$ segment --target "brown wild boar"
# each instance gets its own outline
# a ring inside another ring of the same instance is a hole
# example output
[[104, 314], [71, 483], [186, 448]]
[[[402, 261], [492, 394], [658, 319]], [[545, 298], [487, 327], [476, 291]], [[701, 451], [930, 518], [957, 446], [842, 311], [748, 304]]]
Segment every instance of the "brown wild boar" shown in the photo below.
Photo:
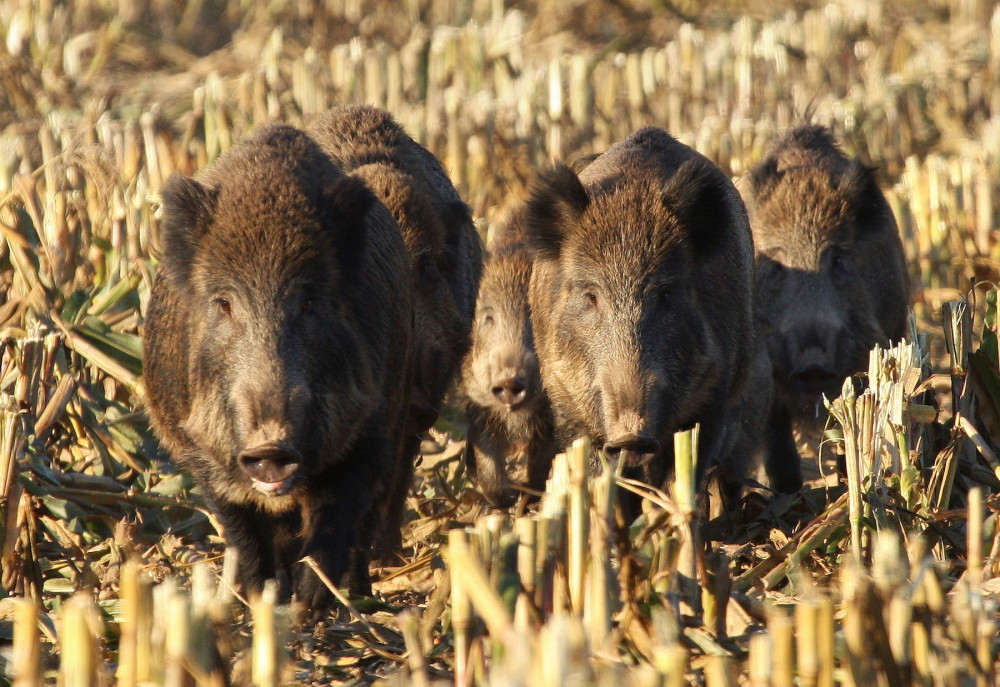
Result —
[[725, 496], [737, 496], [744, 472], [741, 405], [755, 350], [752, 310], [753, 248], [743, 203], [729, 179], [708, 160], [659, 129], [649, 127], [637, 131], [585, 165], [578, 174], [562, 164], [540, 175], [527, 202], [526, 228], [535, 257], [529, 295], [534, 332], [543, 383], [554, 412], [557, 442], [563, 446], [579, 435], [587, 435], [599, 446], [640, 469], [643, 480], [661, 487], [673, 472], [673, 433], [700, 423], [699, 475], [718, 463]]
[[[347, 172], [364, 180], [395, 217], [408, 252], [414, 283], [414, 377], [411, 395], [406, 452], [415, 457], [420, 445], [420, 435], [435, 423], [445, 395], [457, 375], [463, 358], [470, 345], [470, 334], [482, 264], [482, 246], [469, 212], [436, 157], [406, 134], [387, 112], [370, 106], [347, 106], [335, 107], [312, 120], [307, 129], [333, 160]], [[399, 531], [387, 529], [388, 539], [379, 545], [381, 558], [388, 563], [400, 545]], [[402, 505], [412, 477], [412, 472], [395, 486], [405, 495], [393, 502]], [[396, 521], [401, 514], [391, 513], [388, 517]]]
[[869, 350], [877, 343], [884, 346], [904, 336], [907, 315], [908, 279], [902, 246], [893, 214], [878, 186], [873, 170], [841, 153], [830, 131], [818, 125], [803, 125], [781, 138], [738, 184], [747, 207], [755, 243], [757, 266], [757, 316], [773, 367], [775, 399], [768, 432], [771, 439], [767, 472], [774, 489], [793, 492], [801, 486], [801, 468], [792, 433], [792, 425], [815, 440], [826, 413], [821, 402], [823, 394], [830, 400], [839, 395], [845, 377], [867, 368]]
[[525, 244], [523, 207], [514, 211], [490, 246], [481, 280], [472, 335], [472, 346], [463, 363], [461, 389], [468, 420], [468, 432], [465, 457], [467, 469], [476, 481], [480, 491], [492, 505], [503, 508], [513, 505], [515, 495], [509, 484], [508, 469], [523, 463], [526, 470], [526, 484], [531, 490], [542, 491], [556, 451], [550, 406], [542, 388], [529, 314], [528, 293], [532, 262]]
[[368, 550], [382, 528], [399, 528], [384, 513], [400, 510], [390, 486], [400, 471], [412, 369], [411, 275], [405, 247], [393, 217], [359, 179], [345, 175], [307, 134], [288, 126], [272, 124], [240, 143], [193, 179], [175, 173], [162, 188], [162, 262], [151, 295], [144, 332], [145, 378], [149, 411], [155, 432], [177, 463], [192, 473], [222, 525], [229, 543], [238, 548], [241, 580], [247, 593], [258, 592], [267, 578], [278, 578], [284, 597], [292, 592], [318, 615], [331, 604], [332, 596], [316, 575], [298, 560], [311, 555], [329, 577], [359, 593], [369, 593]]

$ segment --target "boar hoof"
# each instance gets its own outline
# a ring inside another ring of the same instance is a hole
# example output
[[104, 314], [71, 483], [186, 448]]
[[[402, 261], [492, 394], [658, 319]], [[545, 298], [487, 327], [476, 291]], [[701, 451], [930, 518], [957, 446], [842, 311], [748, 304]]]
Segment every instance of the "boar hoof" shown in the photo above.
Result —
[[293, 477], [301, 465], [301, 455], [293, 449], [274, 442], [270, 442], [252, 447], [241, 452], [238, 457], [239, 466], [252, 480], [254, 488], [268, 494], [281, 494], [287, 492], [291, 485]]
[[523, 382], [515, 378], [508, 378], [492, 387], [491, 391], [495, 398], [509, 409], [513, 409], [524, 403], [528, 396], [528, 391]]

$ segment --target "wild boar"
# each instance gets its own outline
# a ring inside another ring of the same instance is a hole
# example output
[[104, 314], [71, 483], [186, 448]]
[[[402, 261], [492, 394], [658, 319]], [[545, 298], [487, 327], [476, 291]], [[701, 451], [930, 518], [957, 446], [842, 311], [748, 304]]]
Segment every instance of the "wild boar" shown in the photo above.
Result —
[[467, 469], [476, 481], [480, 491], [491, 504], [497, 507], [509, 507], [515, 502], [515, 492], [510, 488], [508, 470], [525, 466], [527, 487], [542, 492], [556, 449], [553, 433], [551, 408], [542, 388], [528, 305], [528, 292], [532, 261], [525, 244], [523, 207], [514, 211], [490, 246], [481, 280], [472, 335], [472, 346], [463, 363], [460, 390], [465, 403], [468, 431], [465, 458]]
[[886, 345], [903, 337], [907, 319], [908, 280], [904, 254], [894, 217], [871, 168], [842, 154], [831, 132], [820, 125], [803, 125], [786, 134], [738, 183], [748, 211], [755, 244], [757, 267], [757, 315], [773, 366], [775, 397], [769, 428], [773, 466], [767, 470], [773, 487], [780, 491], [796, 491], [801, 485], [801, 470], [792, 433], [793, 424], [812, 444], [818, 443], [818, 431], [827, 416], [820, 399], [838, 397], [845, 377], [867, 368], [869, 350], [877, 343]]
[[[415, 369], [408, 429], [407, 452], [414, 456], [420, 447], [420, 435], [436, 422], [444, 397], [457, 376], [463, 358], [470, 346], [470, 334], [482, 264], [482, 246], [468, 210], [437, 158], [409, 136], [390, 114], [373, 106], [350, 106], [335, 107], [313, 119], [307, 129], [337, 165], [363, 180], [392, 213], [399, 226], [410, 260], [414, 284]], [[382, 559], [388, 562], [399, 545], [398, 531], [380, 546]], [[395, 486], [405, 495], [413, 476], [409, 474]]]
[[345, 175], [307, 134], [288, 126], [272, 124], [240, 143], [192, 179], [175, 173], [162, 188], [162, 261], [151, 295], [144, 332], [146, 398], [154, 430], [175, 461], [192, 473], [222, 525], [228, 542], [239, 549], [240, 577], [247, 593], [258, 592], [267, 578], [278, 578], [284, 597], [292, 592], [316, 614], [329, 607], [333, 598], [318, 577], [298, 560], [309, 554], [329, 577], [358, 593], [370, 593], [369, 549], [382, 528], [399, 528], [383, 512], [400, 510], [390, 486], [400, 471], [412, 373], [412, 280], [405, 246], [394, 218], [359, 179]]
[[724, 493], [732, 498], [739, 494], [746, 458], [740, 450], [741, 404], [756, 347], [752, 312], [753, 248], [744, 207], [731, 181], [709, 161], [662, 130], [650, 127], [637, 131], [582, 167], [579, 174], [562, 164], [541, 174], [533, 186], [526, 211], [527, 234], [535, 256], [529, 298], [541, 377], [553, 409], [557, 442], [562, 446], [581, 434], [634, 467], [642, 464], [641, 477], [653, 486], [663, 486], [673, 473], [673, 433], [700, 423], [699, 476], [720, 462]]

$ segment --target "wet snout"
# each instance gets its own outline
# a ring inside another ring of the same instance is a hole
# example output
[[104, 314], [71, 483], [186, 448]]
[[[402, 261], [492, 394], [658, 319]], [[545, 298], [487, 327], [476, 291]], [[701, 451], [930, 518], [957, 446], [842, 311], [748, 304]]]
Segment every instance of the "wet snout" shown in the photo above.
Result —
[[818, 394], [835, 388], [842, 380], [832, 364], [831, 356], [824, 350], [818, 347], [809, 347], [799, 355], [791, 372], [790, 377], [797, 390], [801, 393], [812, 394]]
[[430, 404], [423, 400], [422, 395], [415, 391], [411, 400], [407, 418], [406, 431], [409, 434], [421, 434], [431, 428], [437, 420], [438, 416], [438, 411], [431, 407]]
[[659, 451], [660, 446], [657, 440], [645, 433], [631, 432], [615, 436], [604, 444], [604, 450], [611, 457], [624, 459], [629, 466], [637, 466], [646, 462]]
[[490, 358], [490, 392], [496, 401], [511, 410], [517, 409], [530, 401], [534, 393], [533, 379], [537, 378], [537, 360], [534, 353], [523, 348], [511, 346]]
[[238, 455], [238, 463], [241, 470], [251, 478], [254, 488], [266, 494], [278, 494], [285, 493], [291, 487], [292, 479], [298, 471], [302, 463], [302, 458], [298, 451], [283, 443], [271, 441], [247, 448]]
[[524, 379], [517, 377], [507, 377], [493, 384], [491, 392], [497, 401], [511, 409], [521, 406], [528, 399], [528, 390]]

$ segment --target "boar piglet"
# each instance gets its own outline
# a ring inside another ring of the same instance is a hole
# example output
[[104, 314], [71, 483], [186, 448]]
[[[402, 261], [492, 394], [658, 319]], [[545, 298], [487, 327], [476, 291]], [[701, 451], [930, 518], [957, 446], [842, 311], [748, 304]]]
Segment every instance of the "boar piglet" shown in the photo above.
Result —
[[[436, 422], [444, 397], [457, 376], [463, 358], [470, 346], [470, 333], [483, 260], [481, 242], [467, 206], [463, 203], [439, 161], [430, 152], [411, 138], [389, 113], [375, 107], [350, 105], [332, 108], [311, 121], [307, 129], [337, 165], [349, 173], [362, 179], [396, 218], [409, 256], [414, 285], [415, 367], [405, 451], [412, 457], [419, 451], [420, 435]], [[382, 559], [388, 563], [399, 546], [398, 528], [395, 536], [379, 544]], [[405, 494], [413, 477], [410, 472], [393, 487]], [[393, 501], [402, 504], [403, 498]]]
[[804, 124], [781, 138], [738, 184], [747, 206], [755, 244], [757, 265], [757, 314], [773, 367], [775, 398], [769, 429], [772, 444], [766, 466], [771, 485], [779, 491], [795, 491], [801, 484], [801, 467], [793, 435], [793, 426], [811, 445], [818, 445], [819, 432], [827, 416], [821, 399], [838, 397], [845, 377], [867, 368], [869, 350], [877, 343], [884, 346], [903, 337], [907, 313], [908, 281], [902, 243], [890, 208], [879, 188], [873, 170], [841, 153], [830, 131], [820, 126]]
[[744, 472], [743, 442], [737, 439], [743, 425], [740, 407], [755, 350], [752, 313], [753, 249], [745, 211], [736, 189], [725, 175], [701, 155], [655, 127], [637, 131], [588, 163], [578, 174], [564, 165], [541, 174], [527, 203], [527, 232], [535, 257], [529, 293], [532, 321], [542, 379], [554, 412], [557, 442], [564, 447], [578, 435], [585, 435], [611, 455], [627, 461], [646, 482], [661, 488], [673, 474], [673, 433], [701, 423], [699, 474], [720, 463], [724, 494], [737, 496]]
[[263, 127], [192, 179], [175, 173], [162, 188], [162, 259], [145, 322], [144, 349], [148, 406], [155, 431], [176, 462], [191, 472], [223, 526], [228, 543], [238, 548], [241, 580], [247, 593], [258, 592], [267, 578], [278, 578], [284, 598], [292, 592], [317, 615], [332, 604], [332, 596], [317, 576], [298, 560], [309, 554], [334, 582], [370, 594], [369, 551], [381, 528], [399, 527], [383, 514], [398, 508], [388, 487], [399, 472], [412, 373], [412, 325], [411, 278], [405, 247], [392, 216], [359, 179], [346, 176], [306, 134], [287, 125]]
[[509, 507], [515, 502], [515, 491], [511, 489], [508, 471], [527, 473], [519, 480], [535, 491], [542, 491], [556, 451], [553, 434], [551, 409], [542, 388], [530, 319], [528, 291], [532, 265], [531, 255], [524, 244], [524, 208], [518, 208], [510, 216], [490, 246], [481, 281], [472, 336], [472, 346], [463, 363], [461, 389], [468, 420], [468, 432], [465, 457], [467, 469], [488, 501], [496, 507]]

